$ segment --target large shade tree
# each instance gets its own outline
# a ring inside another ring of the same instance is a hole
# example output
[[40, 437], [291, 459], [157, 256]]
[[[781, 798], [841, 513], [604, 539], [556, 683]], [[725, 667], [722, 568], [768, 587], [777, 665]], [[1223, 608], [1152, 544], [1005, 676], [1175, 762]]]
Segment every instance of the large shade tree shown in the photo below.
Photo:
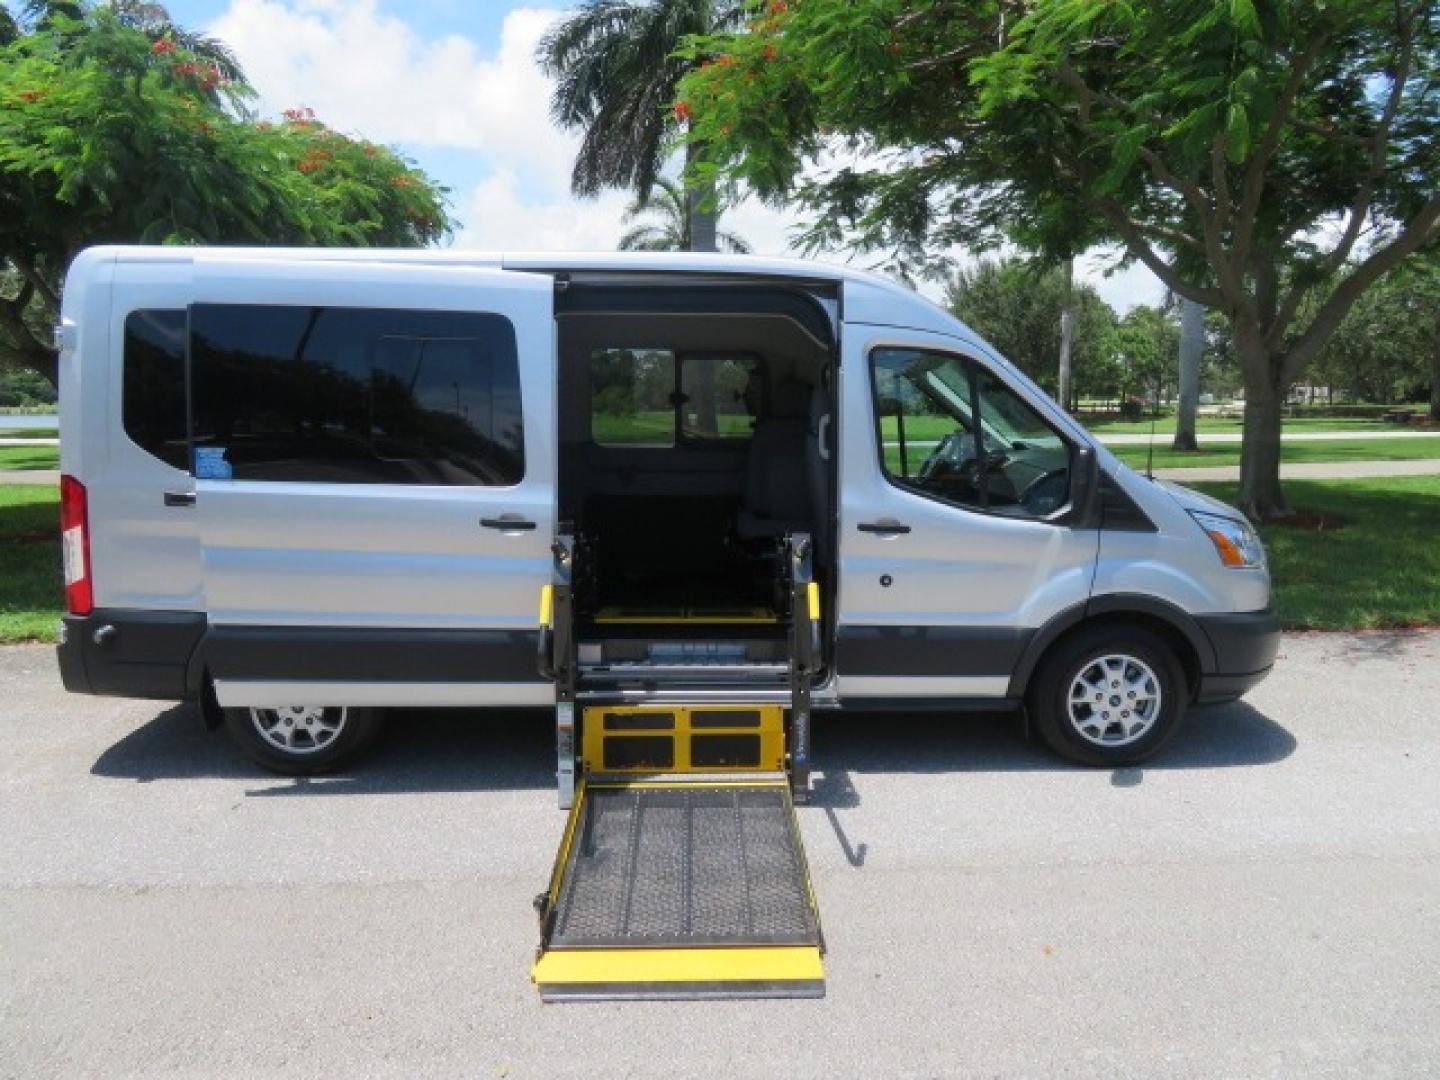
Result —
[[252, 95], [223, 46], [175, 28], [157, 5], [120, 4], [83, 7], [73, 4], [38, 5], [0, 27], [9, 37], [0, 52], [0, 364], [29, 368], [54, 380], [56, 358], [51, 337], [64, 269], [81, 247], [109, 242], [412, 246], [432, 242], [448, 229], [441, 188], [385, 147], [334, 132], [305, 110], [292, 111], [276, 124], [254, 120], [245, 109]]
[[[706, 155], [700, 174], [724, 183], [742, 180], [770, 195], [796, 198], [811, 211], [810, 245], [890, 248], [915, 263], [954, 244], [984, 245], [1003, 237], [1031, 250], [1073, 250], [1076, 239], [1109, 239], [1153, 271], [1173, 293], [1224, 314], [1241, 364], [1246, 398], [1241, 501], [1258, 517], [1286, 510], [1278, 474], [1283, 398], [1359, 298], [1414, 253], [1436, 243], [1440, 209], [1440, 127], [1434, 118], [1440, 79], [1440, 5], [1434, 0], [1201, 0], [1123, 3], [1099, 0], [769, 0], [744, 33], [709, 37], [692, 48], [725, 60], [687, 75], [680, 98], [693, 117], [690, 136]], [[827, 166], [836, 149], [852, 153], [850, 164]]]
[[[540, 65], [556, 79], [551, 115], [560, 126], [583, 133], [572, 171], [572, 190], [581, 196], [593, 196], [606, 187], [632, 190], [640, 200], [648, 200], [667, 161], [691, 121], [687, 109], [674, 101], [681, 78], [706, 60], [699, 56], [683, 57], [677, 51], [688, 38], [738, 27], [744, 6], [739, 0], [587, 0], [546, 34], [539, 47]], [[691, 250], [716, 251], [716, 208], [712, 189], [696, 182], [688, 165], [696, 150], [687, 153], [686, 197], [690, 223], [687, 229]]]

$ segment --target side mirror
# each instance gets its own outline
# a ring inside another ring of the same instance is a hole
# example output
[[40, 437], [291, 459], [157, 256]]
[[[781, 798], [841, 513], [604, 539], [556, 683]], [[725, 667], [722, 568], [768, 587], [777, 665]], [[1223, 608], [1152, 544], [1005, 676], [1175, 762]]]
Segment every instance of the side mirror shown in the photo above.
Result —
[[1071, 488], [1070, 511], [1067, 517], [1068, 523], [1077, 528], [1091, 528], [1099, 526], [1099, 506], [1100, 472], [1094, 447], [1087, 444], [1077, 447], [1072, 457], [1071, 468]]

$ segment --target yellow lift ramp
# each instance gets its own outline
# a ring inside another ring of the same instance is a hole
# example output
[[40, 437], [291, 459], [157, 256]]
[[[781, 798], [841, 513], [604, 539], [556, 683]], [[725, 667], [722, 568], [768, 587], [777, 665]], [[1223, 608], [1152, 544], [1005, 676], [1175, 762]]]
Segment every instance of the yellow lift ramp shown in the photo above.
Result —
[[674, 691], [629, 703], [622, 692], [589, 687], [575, 660], [570, 591], [575, 553], [569, 537], [555, 544], [556, 577], [541, 599], [540, 667], [557, 686], [557, 745], [560, 806], [571, 809], [548, 888], [536, 901], [542, 937], [531, 975], [544, 1001], [823, 997], [821, 925], [795, 817], [794, 802], [805, 797], [809, 784], [809, 689], [819, 651], [819, 596], [809, 577], [809, 541], [789, 541], [791, 653], [786, 680], [766, 690], [709, 687], [703, 692]]
[[778, 706], [707, 705], [584, 708], [582, 720], [581, 776], [549, 888], [539, 901], [543, 938], [532, 975], [544, 1000], [683, 999], [823, 996], [822, 940], [818, 913], [797, 828], [785, 764], [784, 710]]

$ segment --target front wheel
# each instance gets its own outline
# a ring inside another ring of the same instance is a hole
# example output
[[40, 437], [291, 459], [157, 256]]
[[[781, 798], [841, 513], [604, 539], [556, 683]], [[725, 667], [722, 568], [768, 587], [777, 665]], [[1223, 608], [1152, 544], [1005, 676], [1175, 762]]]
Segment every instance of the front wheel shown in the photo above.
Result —
[[1037, 670], [1029, 700], [1032, 721], [1045, 742], [1058, 754], [1078, 764], [1114, 767], [1137, 764], [1158, 752], [1177, 734], [1186, 706], [1186, 683], [1180, 663], [1168, 645], [1151, 631], [1137, 626], [1109, 625], [1083, 630], [1058, 645]]
[[246, 756], [269, 770], [288, 775], [315, 775], [332, 771], [347, 763], [369, 746], [380, 730], [381, 716], [377, 709], [336, 706], [293, 705], [276, 708], [226, 708], [225, 725], [231, 738]]

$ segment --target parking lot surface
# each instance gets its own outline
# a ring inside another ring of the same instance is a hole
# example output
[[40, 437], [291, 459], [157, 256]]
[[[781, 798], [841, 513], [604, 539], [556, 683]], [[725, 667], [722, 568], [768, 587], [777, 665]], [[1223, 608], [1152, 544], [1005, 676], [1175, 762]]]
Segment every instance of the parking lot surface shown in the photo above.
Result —
[[817, 796], [799, 815], [829, 944], [825, 1001], [541, 1006], [526, 976], [538, 935], [530, 900], [544, 887], [564, 817], [554, 807], [549, 719], [545, 714], [397, 714], [376, 753], [346, 776], [301, 782], [268, 776], [243, 762], [187, 708], [64, 695], [48, 648], [0, 648], [0, 1076], [136, 1075], [582, 1077], [661, 1076], [1436, 1076], [1440, 1059], [1440, 634], [1288, 636], [1275, 674], [1243, 703], [1192, 713], [1177, 743], [1153, 766], [1115, 771], [1076, 770], [1023, 740], [1013, 717], [821, 716], [816, 721]]

